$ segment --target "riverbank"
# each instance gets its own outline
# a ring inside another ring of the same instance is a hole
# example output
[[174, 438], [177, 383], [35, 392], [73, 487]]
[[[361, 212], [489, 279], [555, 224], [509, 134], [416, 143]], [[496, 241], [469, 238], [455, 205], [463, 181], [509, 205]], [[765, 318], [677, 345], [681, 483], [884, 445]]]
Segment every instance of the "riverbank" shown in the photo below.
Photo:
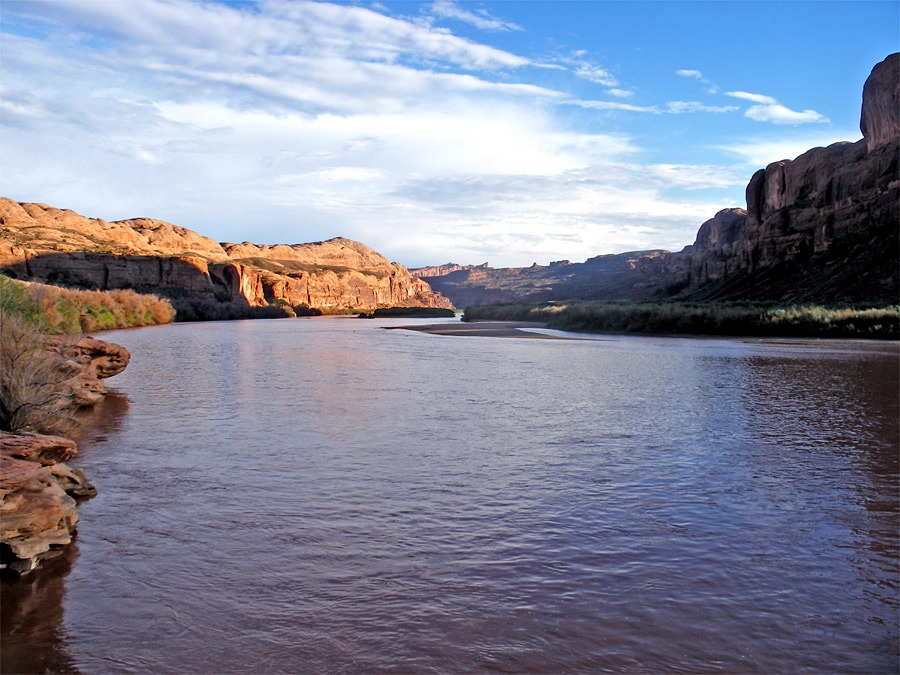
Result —
[[467, 307], [462, 322], [508, 321], [539, 322], [546, 327], [566, 331], [597, 333], [716, 336], [838, 338], [900, 340], [900, 305], [870, 307], [854, 306], [780, 305], [754, 302], [712, 303], [649, 302], [641, 303], [585, 302], [558, 303], [549, 302], [537, 304], [515, 303]]
[[69, 434], [75, 426], [75, 410], [101, 402], [107, 393], [103, 380], [123, 372], [130, 360], [130, 353], [121, 346], [86, 336], [79, 339], [40, 335], [31, 327], [3, 313], [0, 413], [0, 502], [0, 569], [24, 574], [36, 568], [43, 559], [56, 556], [72, 541], [78, 520], [76, 500], [94, 495], [96, 491], [81, 469], [69, 467], [65, 462], [77, 454], [76, 442], [57, 434]]

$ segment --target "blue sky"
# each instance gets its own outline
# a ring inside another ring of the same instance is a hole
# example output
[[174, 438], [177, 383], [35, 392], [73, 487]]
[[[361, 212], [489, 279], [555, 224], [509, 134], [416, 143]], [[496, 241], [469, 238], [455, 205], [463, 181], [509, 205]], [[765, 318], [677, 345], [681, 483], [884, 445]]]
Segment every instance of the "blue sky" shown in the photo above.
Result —
[[862, 84], [874, 65], [900, 44], [900, 2], [596, 2], [592, 1], [418, 2], [190, 2], [186, 0], [2, 0], [0, 56], [0, 194], [21, 201], [37, 201], [107, 220], [154, 216], [219, 240], [293, 244], [346, 235], [408, 266], [453, 262], [517, 266], [649, 248], [679, 249], [692, 242], [698, 226], [723, 207], [744, 206], [744, 189], [754, 170], [822, 144], [858, 140]]

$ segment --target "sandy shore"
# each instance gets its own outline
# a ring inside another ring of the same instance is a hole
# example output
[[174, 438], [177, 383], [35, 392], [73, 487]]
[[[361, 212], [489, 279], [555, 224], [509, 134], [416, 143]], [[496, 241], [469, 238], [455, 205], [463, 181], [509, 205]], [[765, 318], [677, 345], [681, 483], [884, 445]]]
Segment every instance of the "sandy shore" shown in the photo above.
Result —
[[486, 321], [487, 322], [448, 323], [391, 327], [391, 329], [411, 330], [438, 335], [518, 338], [541, 339], [573, 339], [525, 331], [521, 328], [541, 328], [546, 327], [544, 323], [536, 322]]

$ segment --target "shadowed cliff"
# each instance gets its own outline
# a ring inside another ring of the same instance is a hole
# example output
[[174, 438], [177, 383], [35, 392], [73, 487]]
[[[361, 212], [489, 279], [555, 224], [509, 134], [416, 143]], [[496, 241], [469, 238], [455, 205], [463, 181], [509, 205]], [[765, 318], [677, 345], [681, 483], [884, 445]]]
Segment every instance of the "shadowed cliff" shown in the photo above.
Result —
[[747, 209], [724, 209], [700, 227], [694, 243], [679, 252], [652, 251], [600, 256], [579, 264], [564, 262], [526, 268], [494, 269], [490, 268], [460, 269], [434, 276], [453, 265], [415, 271], [458, 306], [517, 301], [532, 302], [555, 300], [651, 300], [669, 298], [692, 300], [763, 300], [796, 302], [898, 302], [900, 298], [900, 181], [898, 175], [900, 132], [900, 54], [893, 54], [875, 66], [864, 86], [860, 126], [864, 139], [809, 150], [795, 159], [777, 161], [754, 173], [746, 189]]

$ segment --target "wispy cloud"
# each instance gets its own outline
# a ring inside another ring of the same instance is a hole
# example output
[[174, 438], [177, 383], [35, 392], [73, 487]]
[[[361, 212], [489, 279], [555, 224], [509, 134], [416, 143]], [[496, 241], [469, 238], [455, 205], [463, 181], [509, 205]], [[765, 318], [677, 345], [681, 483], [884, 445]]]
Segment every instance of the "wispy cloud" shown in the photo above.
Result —
[[655, 106], [642, 106], [616, 101], [580, 100], [569, 99], [560, 101], [561, 103], [573, 105], [588, 109], [601, 110], [618, 110], [636, 112], [660, 114], [660, 110]]
[[609, 87], [615, 87], [620, 83], [613, 75], [606, 70], [600, 67], [586, 63], [582, 63], [577, 66], [574, 72], [579, 77], [589, 81]]
[[707, 93], [714, 94], [718, 92], [718, 86], [704, 76], [701, 71], [693, 69], [682, 69], [674, 71], [676, 74], [684, 78], [695, 79], [704, 84], [707, 85]]
[[504, 21], [493, 16], [485, 10], [481, 9], [475, 13], [464, 9], [451, 0], [438, 0], [430, 6], [430, 13], [436, 17], [455, 19], [472, 25], [482, 30], [489, 31], [522, 31], [521, 27], [513, 23]]
[[696, 101], [671, 101], [666, 104], [667, 112], [677, 114], [698, 112], [721, 113], [725, 113], [739, 110], [739, 106], [714, 106], [706, 105]]
[[740, 91], [733, 91], [731, 92], [726, 92], [726, 95], [760, 104], [771, 105], [777, 104], [777, 100], [772, 97], [764, 95], [751, 93]]
[[770, 96], [740, 91], [725, 92], [729, 96], [749, 101], [757, 104], [748, 108], [744, 113], [745, 117], [762, 122], [769, 122], [779, 125], [797, 125], [809, 123], [826, 123], [830, 120], [823, 115], [813, 110], [794, 111], [778, 103], [776, 99]]

